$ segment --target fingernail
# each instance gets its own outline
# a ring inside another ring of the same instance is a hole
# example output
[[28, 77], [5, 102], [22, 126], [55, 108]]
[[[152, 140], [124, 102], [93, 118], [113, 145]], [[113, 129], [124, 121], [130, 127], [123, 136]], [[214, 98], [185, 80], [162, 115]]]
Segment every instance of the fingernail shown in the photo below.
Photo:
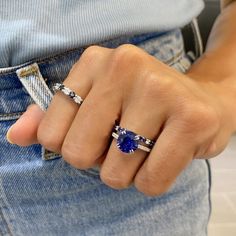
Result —
[[11, 144], [14, 144], [14, 141], [13, 143], [9, 137], [10, 133], [10, 132], [12, 128], [12, 125], [8, 130], [6, 136], [7, 141]]

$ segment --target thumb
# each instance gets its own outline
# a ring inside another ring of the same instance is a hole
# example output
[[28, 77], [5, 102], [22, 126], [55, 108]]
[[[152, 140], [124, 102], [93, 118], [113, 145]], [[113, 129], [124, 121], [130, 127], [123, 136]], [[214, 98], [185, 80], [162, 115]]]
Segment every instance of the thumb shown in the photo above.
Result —
[[40, 108], [38, 105], [34, 104], [28, 107], [25, 113], [17, 120], [15, 124], [12, 125], [8, 131], [6, 136], [8, 141], [12, 144], [15, 144], [21, 146], [27, 146], [38, 143], [37, 140], [37, 133], [38, 127], [44, 115], [44, 113]]

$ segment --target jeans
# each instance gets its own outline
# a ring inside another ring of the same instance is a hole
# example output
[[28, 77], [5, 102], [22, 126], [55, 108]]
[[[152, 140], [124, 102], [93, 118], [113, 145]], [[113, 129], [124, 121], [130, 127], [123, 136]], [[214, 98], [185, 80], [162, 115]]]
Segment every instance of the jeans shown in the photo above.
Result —
[[[84, 49], [80, 48], [53, 57], [35, 60], [20, 66], [0, 70], [0, 235], [6, 236], [11, 235], [17, 236], [74, 235], [88, 236], [97, 235], [101, 236], [106, 235], [175, 236], [205, 236], [207, 232], [207, 226], [210, 212], [209, 191], [210, 187], [209, 174], [209, 168], [207, 162], [203, 160], [194, 160], [181, 174], [167, 193], [157, 197], [148, 197], [139, 192], [132, 186], [124, 190], [113, 190], [101, 182], [99, 175], [99, 170], [95, 168], [84, 170], [78, 170], [66, 163], [60, 155], [47, 151], [40, 145], [34, 145], [27, 147], [20, 147], [8, 143], [5, 136], [8, 129], [25, 110], [29, 104], [39, 101], [29, 93], [19, 80], [16, 70], [36, 62], [42, 75], [45, 79], [47, 88], [51, 90], [54, 83], [64, 81], [72, 65], [78, 60]], [[165, 63], [184, 73], [192, 65], [185, 51], [181, 32], [177, 29], [166, 33], [156, 33], [125, 37], [120, 37], [100, 44], [107, 47], [115, 47], [125, 43], [135, 44]], [[46, 108], [50, 99], [41, 102]], [[40, 91], [42, 84], [38, 84], [36, 88], [36, 92]], [[41, 96], [45, 95], [40, 92]]]

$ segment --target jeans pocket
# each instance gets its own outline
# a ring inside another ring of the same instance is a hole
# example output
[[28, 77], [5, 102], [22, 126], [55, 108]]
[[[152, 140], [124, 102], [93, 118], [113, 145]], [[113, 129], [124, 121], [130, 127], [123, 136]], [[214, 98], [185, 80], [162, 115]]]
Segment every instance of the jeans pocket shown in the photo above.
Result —
[[[80, 170], [76, 169], [65, 162], [60, 154], [49, 152], [45, 153], [45, 149], [39, 144], [32, 145], [27, 147], [20, 147], [16, 145], [12, 144], [7, 141], [6, 134], [9, 129], [17, 120], [22, 114], [22, 112], [17, 113], [0, 114], [0, 166], [3, 176], [5, 172], [10, 173], [13, 175], [29, 168], [28, 172], [26, 171], [27, 174], [36, 168], [37, 170], [41, 169], [45, 174], [47, 171], [47, 175], [51, 174], [51, 179], [56, 171], [50, 172], [50, 166], [51, 166], [63, 175], [63, 172], [67, 172], [67, 174], [74, 178], [77, 175], [81, 176], [94, 177], [99, 176], [99, 168], [95, 167], [85, 170]], [[46, 161], [42, 158], [46, 155], [53, 155], [50, 160]]]

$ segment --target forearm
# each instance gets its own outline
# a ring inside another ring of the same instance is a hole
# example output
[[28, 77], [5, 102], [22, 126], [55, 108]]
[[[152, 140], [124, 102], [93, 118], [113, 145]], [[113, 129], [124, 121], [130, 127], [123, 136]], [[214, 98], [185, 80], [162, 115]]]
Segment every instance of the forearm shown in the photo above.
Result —
[[236, 1], [224, 9], [216, 21], [213, 28], [208, 41], [206, 50], [202, 57], [196, 62], [188, 73], [191, 78], [195, 79], [202, 84], [208, 88], [213, 88], [213, 90], [217, 91], [217, 95], [221, 97], [221, 99], [224, 104], [226, 110], [228, 110], [232, 117], [233, 121], [234, 131], [236, 130], [236, 111], [234, 113], [236, 101], [236, 29], [235, 25], [236, 19]]
[[203, 55], [192, 68], [191, 72], [197, 70], [202, 73], [203, 77], [207, 75], [212, 75], [212, 80], [218, 79], [220, 80], [224, 80], [224, 78], [232, 77], [236, 77], [236, 32], [235, 21], [236, 23], [236, 2], [223, 10], [221, 14], [216, 21], [213, 28], [208, 41], [205, 53]]

